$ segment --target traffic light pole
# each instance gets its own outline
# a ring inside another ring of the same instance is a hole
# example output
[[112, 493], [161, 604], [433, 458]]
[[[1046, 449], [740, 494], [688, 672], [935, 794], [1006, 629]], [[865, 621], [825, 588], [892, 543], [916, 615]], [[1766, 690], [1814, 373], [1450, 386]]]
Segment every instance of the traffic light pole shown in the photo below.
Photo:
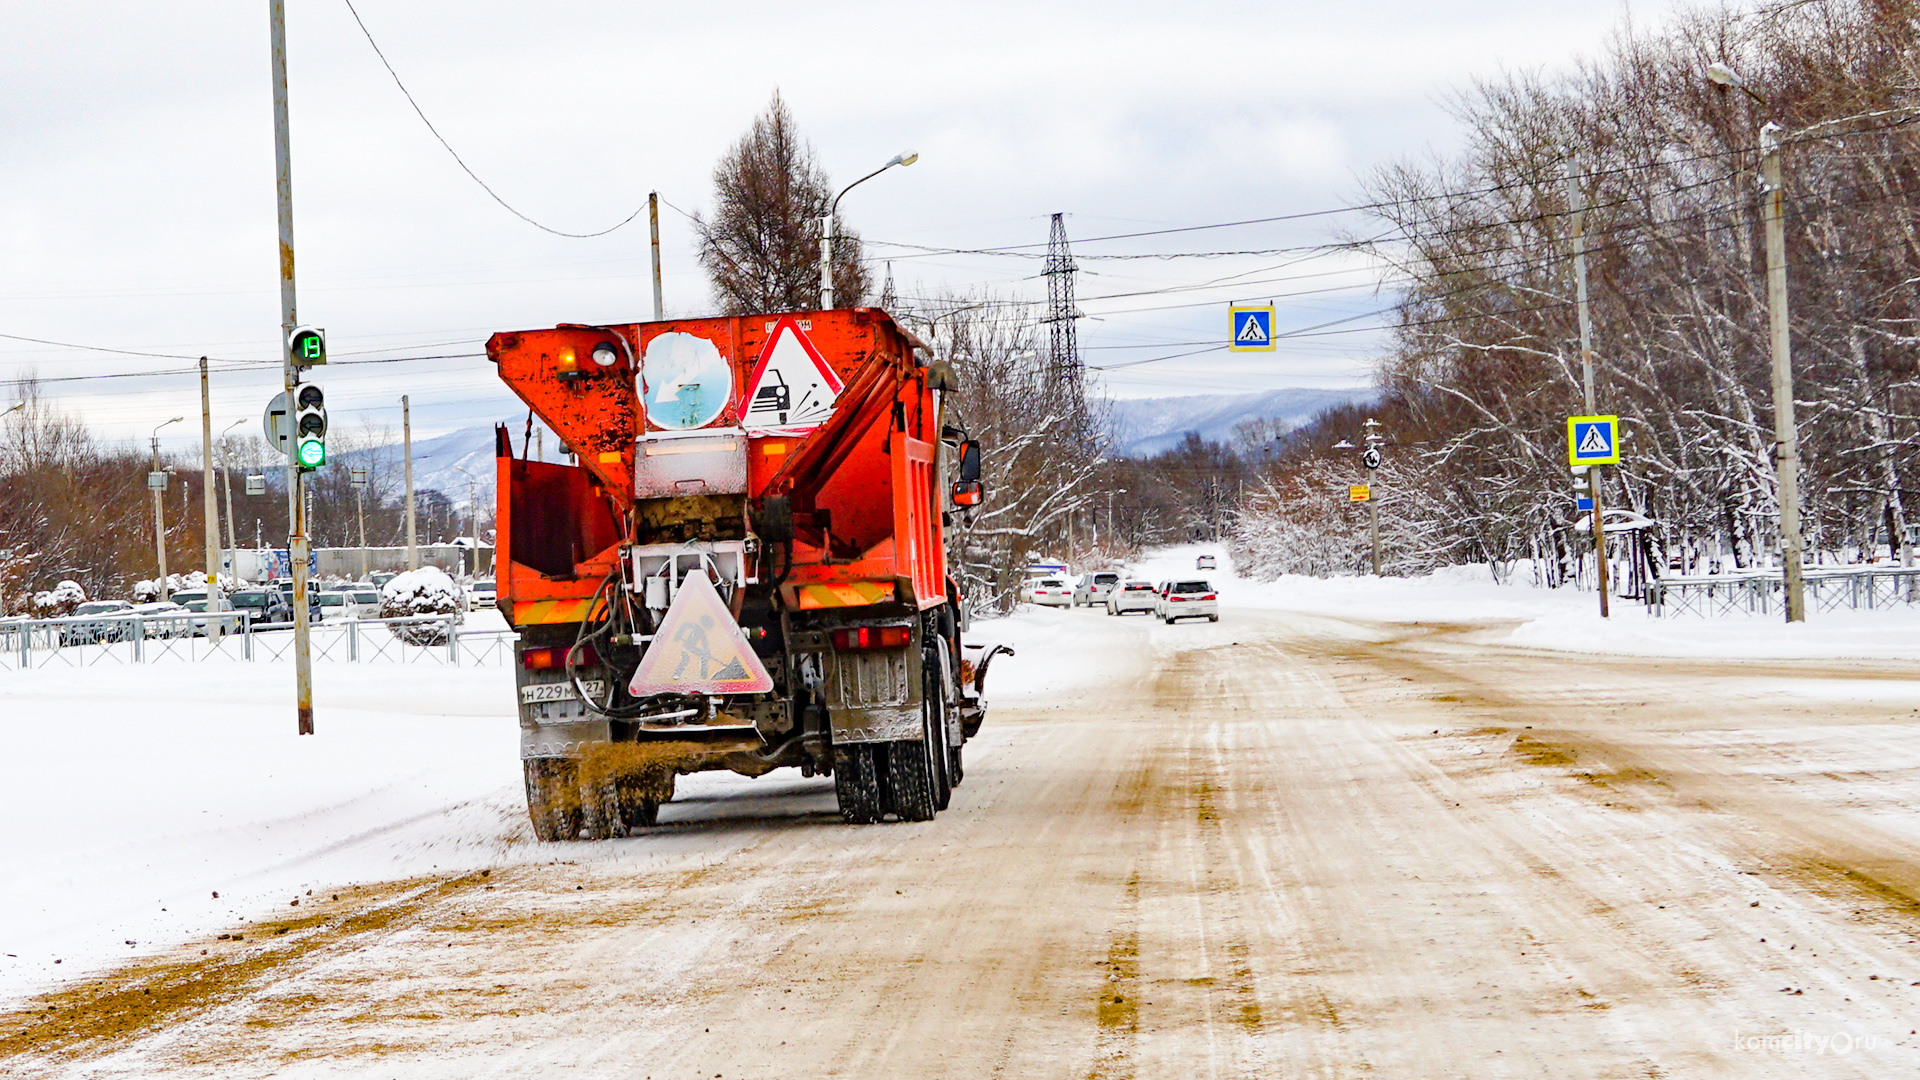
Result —
[[[294, 259], [284, 0], [269, 0], [277, 190], [280, 284], [284, 381], [290, 417], [294, 411], [300, 377], [290, 346], [291, 335], [297, 324]], [[293, 612], [298, 734], [314, 734], [308, 607], [308, 544], [302, 468], [296, 451], [297, 439], [290, 438], [288, 448], [289, 539], [288, 544], [290, 570], [293, 582]]]

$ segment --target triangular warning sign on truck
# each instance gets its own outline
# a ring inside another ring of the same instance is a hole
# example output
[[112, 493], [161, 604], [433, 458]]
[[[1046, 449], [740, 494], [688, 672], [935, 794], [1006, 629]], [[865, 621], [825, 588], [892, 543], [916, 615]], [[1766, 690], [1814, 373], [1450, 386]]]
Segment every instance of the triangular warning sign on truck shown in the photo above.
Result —
[[742, 426], [750, 432], [786, 435], [803, 435], [816, 428], [831, 416], [835, 400], [843, 388], [843, 381], [820, 354], [793, 316], [783, 316], [773, 325], [746, 387]]
[[666, 692], [716, 694], [762, 693], [772, 689], [772, 680], [703, 570], [689, 571], [631, 681], [628, 691], [637, 697]]

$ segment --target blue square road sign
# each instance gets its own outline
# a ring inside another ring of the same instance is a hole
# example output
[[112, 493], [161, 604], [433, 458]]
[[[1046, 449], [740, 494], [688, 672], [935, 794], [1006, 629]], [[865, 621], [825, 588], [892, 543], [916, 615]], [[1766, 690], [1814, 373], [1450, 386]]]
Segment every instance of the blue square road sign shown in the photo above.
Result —
[[1576, 466], [1617, 464], [1619, 460], [1618, 431], [1618, 419], [1614, 416], [1574, 416], [1568, 418], [1567, 427], [1570, 464]]
[[1230, 351], [1276, 351], [1272, 333], [1273, 307], [1268, 305], [1256, 307], [1230, 307]]

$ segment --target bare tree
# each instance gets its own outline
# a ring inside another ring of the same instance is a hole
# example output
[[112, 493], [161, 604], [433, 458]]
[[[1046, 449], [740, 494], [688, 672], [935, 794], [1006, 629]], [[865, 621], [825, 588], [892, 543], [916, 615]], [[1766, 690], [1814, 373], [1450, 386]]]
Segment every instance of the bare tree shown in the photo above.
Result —
[[[817, 307], [819, 287], [819, 222], [835, 196], [828, 176], [817, 164], [812, 147], [800, 137], [791, 112], [776, 91], [766, 111], [718, 163], [714, 171], [714, 212], [710, 221], [696, 214], [701, 263], [708, 275], [717, 304], [726, 315], [805, 310]], [[835, 296], [847, 307], [860, 303], [870, 287], [857, 234], [849, 232], [836, 216], [833, 279]]]

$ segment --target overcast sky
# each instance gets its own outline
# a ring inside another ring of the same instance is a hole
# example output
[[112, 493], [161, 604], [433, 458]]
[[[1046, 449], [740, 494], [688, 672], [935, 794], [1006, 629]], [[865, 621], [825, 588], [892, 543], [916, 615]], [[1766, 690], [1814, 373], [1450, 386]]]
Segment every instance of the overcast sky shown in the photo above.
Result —
[[[1584, 4], [1515, 0], [1058, 4], [526, 3], [356, 1], [360, 14], [427, 115], [491, 187], [528, 215], [566, 232], [605, 229], [660, 190], [668, 314], [704, 314], [708, 300], [683, 212], [709, 206], [711, 166], [779, 89], [832, 178], [844, 184], [908, 147], [922, 156], [849, 194], [842, 216], [893, 263], [897, 292], [909, 298], [948, 288], [1044, 298], [1036, 258], [925, 254], [905, 245], [960, 249], [1045, 242], [1050, 214], [1061, 210], [1083, 256], [1081, 345], [1108, 393], [1126, 397], [1365, 383], [1378, 335], [1360, 331], [1307, 339], [1255, 357], [1193, 352], [1224, 340], [1227, 302], [1350, 285], [1278, 302], [1281, 330], [1377, 309], [1386, 302], [1366, 268], [1333, 256], [1278, 270], [1282, 257], [1119, 259], [1092, 256], [1264, 249], [1325, 242], [1356, 215], [1102, 242], [1098, 237], [1335, 208], [1355, 202], [1361, 176], [1386, 161], [1451, 151], [1459, 139], [1443, 101], [1471, 81], [1518, 69], [1563, 70], [1599, 49], [1625, 19], [1654, 25], [1676, 6], [1669, 0]], [[0, 2], [0, 334], [215, 360], [215, 431], [239, 419], [249, 433], [277, 383], [278, 310], [267, 2]], [[337, 360], [453, 354], [444, 359], [334, 366], [323, 377], [337, 424], [398, 423], [398, 395], [409, 392], [426, 433], [515, 415], [478, 348], [492, 330], [649, 318], [645, 218], [597, 240], [552, 237], [509, 215], [463, 174], [399, 94], [341, 0], [287, 0], [300, 318], [326, 328]], [[198, 445], [198, 386], [186, 362], [0, 340], [0, 381], [35, 369], [50, 393], [111, 437], [139, 437], [176, 414], [166, 445]]]

